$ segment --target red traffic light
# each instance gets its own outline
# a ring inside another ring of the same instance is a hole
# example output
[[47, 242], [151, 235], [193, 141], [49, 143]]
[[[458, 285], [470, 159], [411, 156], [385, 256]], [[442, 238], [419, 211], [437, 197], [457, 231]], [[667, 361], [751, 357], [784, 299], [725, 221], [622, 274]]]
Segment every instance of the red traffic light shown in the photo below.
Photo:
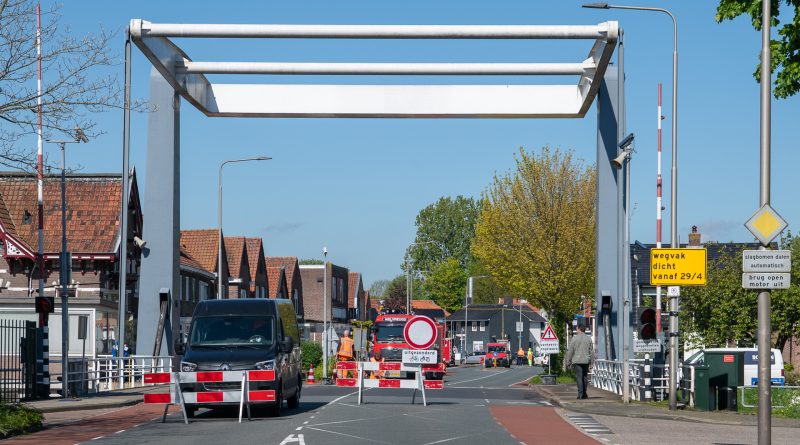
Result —
[[654, 340], [657, 338], [656, 325], [656, 311], [651, 308], [640, 309], [639, 318], [639, 338], [643, 340]]
[[54, 297], [45, 297], [37, 296], [35, 299], [35, 309], [37, 313], [54, 313]]

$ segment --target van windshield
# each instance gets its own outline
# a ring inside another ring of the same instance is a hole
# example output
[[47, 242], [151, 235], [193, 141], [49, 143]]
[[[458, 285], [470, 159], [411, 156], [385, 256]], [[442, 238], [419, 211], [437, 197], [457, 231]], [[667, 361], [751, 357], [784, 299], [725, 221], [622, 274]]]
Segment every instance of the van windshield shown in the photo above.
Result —
[[496, 352], [506, 352], [506, 347], [501, 345], [500, 346], [496, 345], [492, 345], [488, 346], [488, 351], [489, 353]]
[[195, 347], [233, 346], [266, 347], [272, 345], [274, 340], [274, 318], [270, 316], [221, 315], [196, 318], [193, 323], [190, 338], [190, 346]]

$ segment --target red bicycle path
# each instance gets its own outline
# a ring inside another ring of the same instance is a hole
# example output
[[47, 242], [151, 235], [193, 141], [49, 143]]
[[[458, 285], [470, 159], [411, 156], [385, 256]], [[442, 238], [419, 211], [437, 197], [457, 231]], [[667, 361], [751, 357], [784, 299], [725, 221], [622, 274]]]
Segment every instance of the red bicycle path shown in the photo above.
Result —
[[490, 405], [490, 412], [498, 423], [504, 427], [514, 437], [519, 441], [527, 445], [551, 444], [568, 445], [597, 445], [597, 441], [579, 431], [556, 413], [554, 408], [549, 407], [506, 405]]
[[[163, 415], [164, 405], [139, 404], [134, 406], [120, 409], [115, 411], [79, 420], [75, 422], [29, 434], [8, 439], [2, 441], [2, 445], [32, 445], [37, 444], [60, 445], [71, 445], [89, 441], [95, 438], [111, 435], [119, 431], [128, 429], [159, 418]], [[171, 407], [170, 412], [176, 412], [178, 407]]]

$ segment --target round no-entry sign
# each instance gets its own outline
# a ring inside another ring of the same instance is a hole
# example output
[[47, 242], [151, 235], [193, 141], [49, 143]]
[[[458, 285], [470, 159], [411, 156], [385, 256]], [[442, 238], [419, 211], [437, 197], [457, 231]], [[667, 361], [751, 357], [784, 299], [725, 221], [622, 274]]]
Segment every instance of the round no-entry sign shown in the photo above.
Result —
[[415, 349], [426, 349], [433, 345], [437, 338], [437, 331], [435, 322], [428, 317], [424, 316], [415, 316], [410, 319], [405, 326], [403, 330], [405, 342]]

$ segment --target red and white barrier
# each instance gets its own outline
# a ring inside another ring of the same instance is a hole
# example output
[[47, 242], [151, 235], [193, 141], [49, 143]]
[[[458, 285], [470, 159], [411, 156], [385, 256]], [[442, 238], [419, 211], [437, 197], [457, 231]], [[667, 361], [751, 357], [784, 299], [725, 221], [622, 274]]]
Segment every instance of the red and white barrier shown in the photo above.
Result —
[[[350, 371], [354, 372], [355, 377], [337, 377], [335, 386], [346, 387], [358, 387], [359, 391], [358, 402], [360, 406], [362, 399], [362, 393], [365, 388], [385, 388], [414, 389], [416, 394], [416, 390], [421, 390], [423, 398], [423, 404], [427, 406], [425, 389], [444, 389], [444, 380], [425, 379], [423, 374], [431, 372], [440, 372], [444, 373], [446, 369], [444, 364], [428, 365], [409, 365], [397, 362], [336, 362], [336, 371]], [[381, 378], [365, 378], [365, 372], [381, 373], [386, 371], [399, 371], [416, 374], [414, 379]]]
[[[185, 423], [189, 423], [186, 413], [185, 404], [217, 403], [240, 403], [239, 420], [241, 424], [243, 406], [247, 403], [248, 417], [250, 419], [250, 402], [276, 402], [276, 395], [274, 390], [249, 390], [249, 382], [275, 381], [275, 372], [271, 370], [251, 370], [247, 371], [211, 371], [189, 372], [159, 373], [144, 373], [144, 384], [170, 384], [170, 393], [149, 393], [144, 395], [144, 403], [153, 404], [177, 404], [181, 405]], [[224, 383], [226, 382], [241, 382], [240, 388], [222, 391], [210, 391], [188, 392], [181, 391], [180, 385], [190, 383]], [[166, 416], [168, 405], [164, 413], [163, 423]]]

